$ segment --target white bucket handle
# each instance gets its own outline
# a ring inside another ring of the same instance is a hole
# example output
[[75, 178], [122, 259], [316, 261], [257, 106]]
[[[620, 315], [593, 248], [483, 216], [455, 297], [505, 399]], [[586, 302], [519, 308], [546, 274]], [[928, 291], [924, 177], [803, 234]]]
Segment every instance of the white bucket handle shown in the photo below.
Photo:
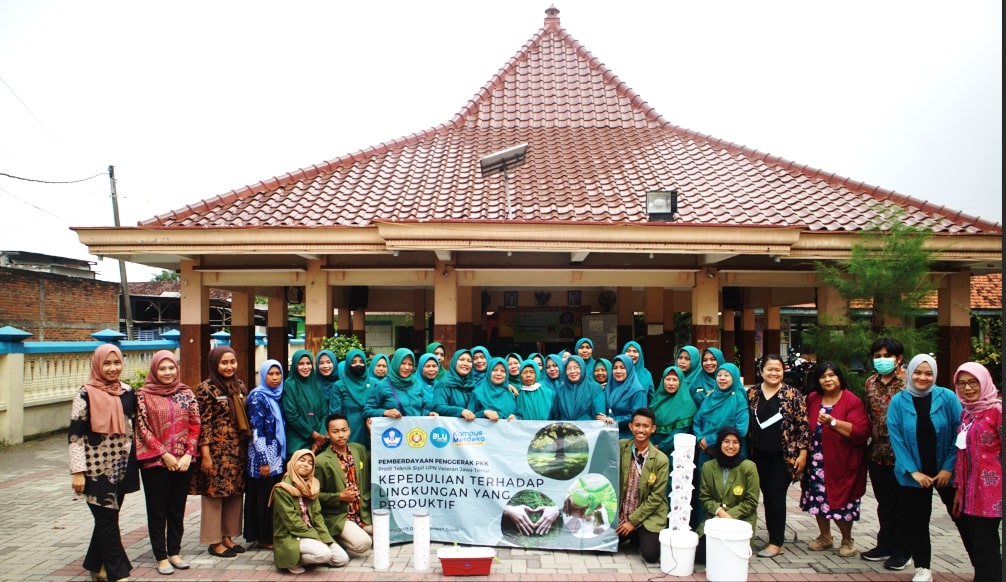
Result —
[[723, 546], [735, 556], [740, 559], [748, 560], [753, 556], [753, 552], [749, 543], [747, 546], [747, 555], [745, 556], [739, 555], [731, 546], [731, 544], [723, 544]]

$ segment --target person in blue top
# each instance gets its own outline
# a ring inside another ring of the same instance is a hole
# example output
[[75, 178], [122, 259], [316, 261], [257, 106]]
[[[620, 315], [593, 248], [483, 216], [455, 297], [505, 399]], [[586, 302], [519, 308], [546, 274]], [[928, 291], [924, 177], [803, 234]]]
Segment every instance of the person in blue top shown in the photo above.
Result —
[[594, 346], [592, 340], [588, 338], [581, 338], [575, 343], [573, 355], [577, 355], [583, 360], [585, 365], [584, 370], [586, 375], [592, 377], [592, 372], [596, 364], [596, 360], [593, 355]]
[[544, 421], [549, 420], [549, 415], [555, 396], [555, 390], [541, 382], [541, 374], [535, 361], [529, 360], [522, 365], [520, 372], [522, 384], [521, 389], [516, 398], [516, 406], [515, 415], [518, 420], [533, 420]]
[[243, 536], [247, 542], [255, 541], [260, 548], [271, 549], [273, 536], [272, 508], [267, 504], [273, 488], [282, 478], [287, 454], [284, 418], [280, 402], [284, 389], [282, 364], [276, 360], [265, 360], [259, 371], [260, 382], [258, 386], [250, 392], [246, 402], [246, 406], [251, 433], [246, 470], [247, 482], [245, 491]]
[[632, 359], [627, 354], [618, 354], [612, 362], [612, 380], [609, 387], [605, 392], [607, 412], [607, 423], [617, 425], [620, 439], [630, 439], [634, 436], [629, 427], [634, 411], [647, 406], [648, 402], [645, 388], [638, 381]]
[[419, 356], [416, 374], [423, 383], [428, 399], [432, 400], [435, 394], [437, 385], [439, 381], [441, 369], [441, 365], [438, 356], [432, 353], [426, 353]]
[[653, 376], [649, 370], [645, 367], [645, 361], [642, 348], [638, 342], [634, 341], [629, 341], [623, 346], [622, 353], [630, 357], [635, 368], [635, 376], [637, 380], [643, 387], [646, 391], [648, 401], [652, 398], [655, 392], [655, 386]]
[[[492, 358], [488, 364], [489, 372], [475, 385], [470, 403], [474, 416], [486, 418], [495, 422], [501, 419], [512, 420], [516, 418], [517, 400], [509, 388], [506, 362], [501, 358]], [[528, 361], [531, 369], [537, 365], [532, 361]]]
[[697, 408], [689, 393], [685, 391], [681, 379], [684, 374], [677, 366], [669, 366], [663, 372], [661, 387], [650, 401], [650, 407], [654, 413], [656, 421], [656, 430], [651, 440], [660, 450], [669, 456], [674, 452], [674, 435], [684, 433], [691, 434], [693, 418], [697, 412]]
[[465, 349], [455, 351], [446, 372], [436, 385], [432, 403], [432, 410], [440, 416], [463, 418], [469, 421], [475, 420], [476, 414], [473, 410], [472, 402], [475, 385], [472, 379], [472, 357], [470, 351]]
[[586, 377], [584, 373], [586, 366], [582, 358], [573, 354], [565, 361], [563, 381], [556, 393], [550, 414], [550, 420], [580, 421], [591, 420], [606, 421], [604, 393], [596, 382]]
[[716, 390], [704, 399], [693, 419], [693, 429], [700, 452], [697, 465], [701, 467], [707, 461], [713, 459], [718, 431], [727, 426], [734, 426], [741, 435], [742, 454], [746, 456], [746, 440], [749, 424], [748, 400], [744, 394], [738, 367], [731, 363], [722, 363], [715, 374], [717, 385]]
[[[702, 401], [717, 390], [718, 383], [716, 377], [720, 366], [725, 363], [724, 355], [718, 348], [710, 347], [702, 351], [702, 356], [700, 365], [701, 369], [691, 380], [690, 385], [692, 395], [697, 405], [701, 407]], [[743, 385], [739, 384], [742, 395], [746, 394]], [[716, 431], [712, 431], [714, 436]]]
[[610, 387], [612, 380], [612, 362], [604, 358], [599, 358], [595, 360], [595, 364], [591, 376], [598, 384], [602, 390], [606, 390]]
[[[906, 377], [908, 381], [905, 389], [892, 395], [887, 412], [887, 424], [892, 449], [895, 457], [894, 474], [899, 486], [896, 520], [909, 531], [911, 555], [916, 569], [914, 580], [932, 580], [930, 526], [934, 488], [952, 517], [955, 490], [951, 484], [957, 453], [956, 443], [963, 407], [953, 391], [936, 385], [937, 367], [935, 360], [927, 354], [919, 354], [912, 358], [907, 367]], [[888, 561], [903, 568], [908, 556], [893, 556]]]
[[331, 350], [321, 350], [315, 358], [316, 374], [320, 385], [325, 395], [326, 399], [330, 404], [335, 396], [334, 384], [339, 379], [338, 370], [338, 360], [335, 355]]
[[312, 354], [306, 350], [297, 350], [291, 359], [292, 367], [287, 376], [281, 402], [285, 421], [287, 450], [291, 452], [299, 449], [322, 450], [327, 444], [326, 430], [324, 426], [330, 404], [322, 389], [315, 372]]
[[474, 346], [471, 350], [473, 365], [472, 372], [472, 381], [478, 383], [488, 372], [488, 363], [492, 356], [486, 347], [482, 346]]
[[385, 379], [387, 376], [389, 369], [389, 360], [387, 356], [382, 354], [378, 354], [373, 356], [368, 369], [369, 382], [370, 382], [372, 386]]
[[372, 389], [365, 406], [365, 414], [369, 418], [382, 416], [395, 419], [407, 416], [439, 416], [432, 409], [432, 402], [426, 399], [423, 384], [415, 375], [415, 355], [407, 348], [398, 348], [391, 359], [389, 374], [383, 381], [377, 383]]
[[680, 379], [682, 389], [690, 395], [697, 407], [701, 402], [704, 392], [701, 397], [692, 387], [694, 385], [696, 376], [702, 371], [701, 364], [701, 354], [697, 347], [689, 345], [685, 345], [680, 348], [677, 353], [675, 363], [676, 367], [681, 371], [682, 375]]
[[554, 394], [559, 388], [562, 382], [564, 363], [562, 357], [558, 354], [551, 354], [545, 358], [545, 364], [539, 379], [543, 386], [550, 388]]
[[338, 400], [338, 409], [334, 400], [330, 405], [330, 414], [340, 412], [346, 416], [350, 427], [350, 442], [362, 444], [369, 450], [370, 442], [365, 406], [372, 387], [371, 380], [367, 373], [366, 355], [361, 349], [352, 349], [346, 353], [344, 359], [340, 364], [346, 364], [340, 378], [335, 385], [335, 400]]

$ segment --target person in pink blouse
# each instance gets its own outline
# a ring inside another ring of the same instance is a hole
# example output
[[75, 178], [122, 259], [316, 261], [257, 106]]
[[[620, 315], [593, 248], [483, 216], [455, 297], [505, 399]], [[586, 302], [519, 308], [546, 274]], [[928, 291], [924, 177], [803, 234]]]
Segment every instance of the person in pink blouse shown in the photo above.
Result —
[[162, 350], [155, 353], [144, 385], [137, 394], [136, 450], [146, 503], [148, 533], [159, 574], [170, 575], [176, 570], [190, 567], [180, 556], [185, 506], [192, 473], [192, 459], [198, 455], [198, 442], [201, 424], [197, 400], [191, 389], [180, 382], [177, 360], [171, 351]]
[[989, 372], [983, 365], [973, 362], [966, 362], [959, 367], [953, 378], [957, 396], [963, 407], [961, 422], [956, 441], [958, 450], [954, 473], [954, 484], [956, 491], [953, 503], [953, 512], [958, 521], [959, 531], [975, 572], [974, 582], [1000, 581], [1002, 573], [1002, 559], [999, 528], [1002, 517], [1002, 408], [1000, 397]]

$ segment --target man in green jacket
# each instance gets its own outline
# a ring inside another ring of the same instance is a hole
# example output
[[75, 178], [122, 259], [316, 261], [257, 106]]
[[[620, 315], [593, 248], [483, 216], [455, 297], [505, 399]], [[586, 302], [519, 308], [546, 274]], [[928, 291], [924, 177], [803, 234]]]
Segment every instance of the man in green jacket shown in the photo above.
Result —
[[316, 474], [321, 486], [319, 498], [326, 525], [331, 534], [351, 556], [364, 556], [372, 547], [372, 536], [373, 530], [370, 505], [371, 499], [369, 456], [363, 445], [349, 441], [351, 431], [347, 417], [340, 413], [333, 413], [327, 417], [327, 434], [330, 445], [318, 454]]
[[649, 442], [656, 429], [655, 416], [651, 409], [644, 407], [634, 411], [629, 426], [633, 439], [620, 439], [620, 470], [619, 487], [621, 503], [616, 531], [622, 542], [637, 541], [642, 558], [649, 563], [659, 562], [660, 557], [659, 532], [666, 527], [668, 508], [666, 488], [669, 474], [669, 458]]

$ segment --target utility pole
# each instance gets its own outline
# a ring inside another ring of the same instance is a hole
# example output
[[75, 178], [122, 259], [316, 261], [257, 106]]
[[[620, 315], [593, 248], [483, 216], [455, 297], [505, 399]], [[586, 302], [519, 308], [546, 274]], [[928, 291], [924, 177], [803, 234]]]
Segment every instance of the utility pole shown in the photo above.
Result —
[[[125, 263], [122, 259], [118, 259], [119, 267], [121, 291], [123, 301], [126, 324], [127, 338], [130, 341], [135, 339], [134, 334], [131, 301], [128, 286]], [[114, 223], [114, 227], [119, 227], [120, 223], [117, 200], [116, 185], [114, 174], [114, 166], [110, 165], [108, 171], [111, 187], [111, 195]]]

